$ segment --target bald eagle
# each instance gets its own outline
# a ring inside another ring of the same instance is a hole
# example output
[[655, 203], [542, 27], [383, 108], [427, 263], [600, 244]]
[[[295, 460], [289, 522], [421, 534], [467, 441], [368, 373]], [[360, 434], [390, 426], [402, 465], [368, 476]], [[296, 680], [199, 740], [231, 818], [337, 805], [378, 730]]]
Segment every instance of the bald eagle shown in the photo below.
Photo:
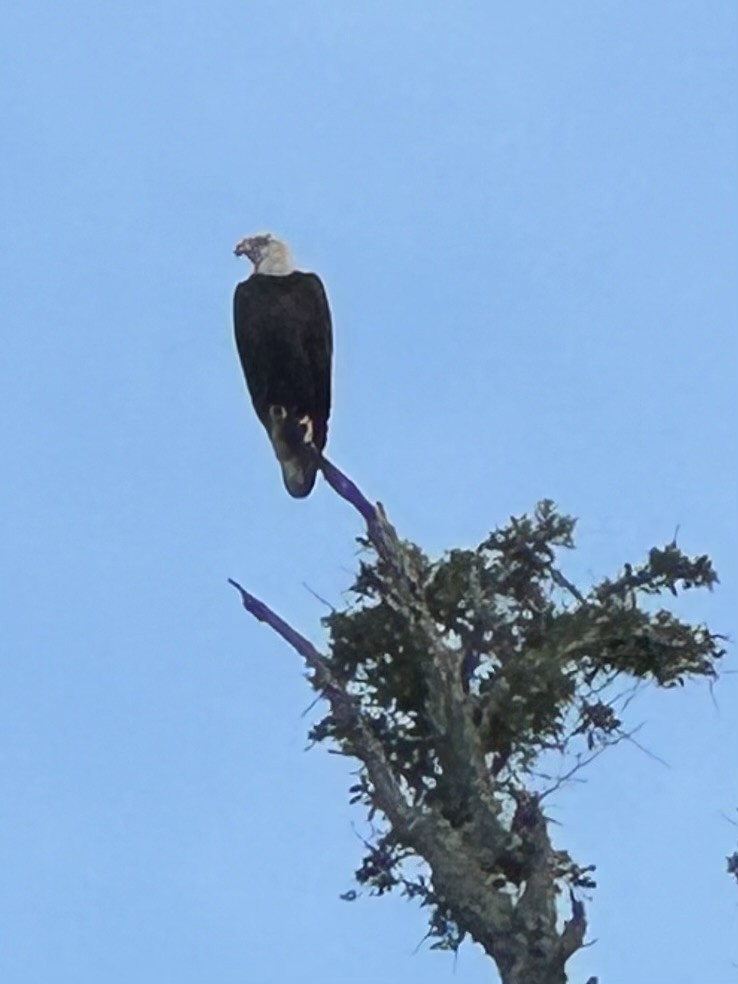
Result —
[[291, 496], [298, 498], [306, 497], [314, 486], [318, 464], [318, 454], [325, 448], [331, 398], [332, 328], [330, 311], [323, 284], [316, 274], [295, 270], [287, 245], [268, 233], [243, 239], [235, 247], [235, 256], [247, 256], [254, 268], [250, 276], [236, 286], [234, 297], [234, 318], [236, 346], [247, 385], [256, 414], [265, 428], [281, 466], [284, 485]]

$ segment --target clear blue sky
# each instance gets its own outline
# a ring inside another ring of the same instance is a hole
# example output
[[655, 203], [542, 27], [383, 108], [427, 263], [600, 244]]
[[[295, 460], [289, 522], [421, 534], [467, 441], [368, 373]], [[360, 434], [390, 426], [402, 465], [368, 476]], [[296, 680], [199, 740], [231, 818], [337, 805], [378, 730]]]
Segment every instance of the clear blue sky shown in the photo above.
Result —
[[[734, 2], [387, 2], [135, 2], [25, 0], [5, 7], [0, 21], [2, 362], [3, 480], [0, 489], [3, 571], [0, 635], [0, 978], [8, 984], [221, 984], [398, 980], [428, 984], [452, 980], [452, 959], [415, 948], [424, 934], [424, 914], [399, 901], [340, 902], [361, 851], [346, 801], [346, 764], [320, 750], [303, 753], [309, 691], [294, 653], [243, 613], [225, 578], [236, 576], [318, 643], [323, 609], [303, 584], [338, 604], [354, 569], [357, 518], [321, 484], [306, 502], [290, 501], [245, 393], [231, 338], [231, 294], [247, 267], [230, 253], [238, 237], [267, 228], [287, 238], [302, 266], [324, 277], [335, 313], [336, 373], [330, 452], [407, 534], [432, 551], [477, 542], [497, 523], [548, 496], [579, 517], [581, 551], [568, 566], [585, 584], [678, 534], [685, 550], [711, 552], [724, 582], [716, 595], [690, 598], [681, 612], [734, 634], [738, 566], [736, 444], [738, 199], [736, 129], [736, 13]], [[583, 863], [597, 862], [600, 886], [589, 909], [594, 945], [571, 963], [574, 980], [727, 984], [735, 980], [736, 889], [724, 873], [724, 857], [735, 844], [736, 677], [727, 675], [711, 695], [706, 685], [640, 699], [630, 720], [646, 722], [638, 737], [668, 768], [630, 746], [616, 749], [557, 800], [555, 837]], [[454, 981], [490, 981], [491, 969], [471, 945], [460, 953]]]

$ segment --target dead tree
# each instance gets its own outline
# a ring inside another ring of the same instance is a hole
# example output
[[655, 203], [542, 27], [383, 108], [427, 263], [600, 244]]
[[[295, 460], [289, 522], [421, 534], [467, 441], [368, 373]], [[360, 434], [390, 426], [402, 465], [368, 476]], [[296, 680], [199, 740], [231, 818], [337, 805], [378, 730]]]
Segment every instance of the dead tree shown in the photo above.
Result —
[[593, 865], [581, 865], [551, 841], [545, 798], [604, 749], [629, 736], [620, 716], [635, 690], [647, 682], [668, 689], [695, 677], [715, 678], [722, 640], [702, 626], [687, 625], [655, 602], [661, 593], [712, 585], [718, 580], [708, 556], [688, 558], [674, 542], [650, 551], [645, 561], [581, 591], [557, 567], [557, 555], [572, 547], [575, 521], [544, 500], [530, 516], [512, 518], [473, 549], [456, 549], [432, 562], [416, 545], [399, 539], [380, 505], [374, 506], [336, 466], [322, 459], [321, 468], [330, 486], [360, 513], [366, 525], [365, 548], [349, 608], [324, 618], [329, 641], [324, 654], [234, 580], [246, 610], [280, 634], [305, 660], [313, 686], [327, 702], [327, 713], [311, 732], [313, 742], [326, 741], [358, 762], [357, 780], [350, 790], [351, 801], [366, 806], [372, 832], [355, 879], [377, 896], [396, 889], [429, 908], [429, 936], [437, 949], [456, 949], [468, 935], [495, 961], [503, 984], [567, 984], [566, 961], [585, 943], [586, 923], [583, 894], [594, 888]]

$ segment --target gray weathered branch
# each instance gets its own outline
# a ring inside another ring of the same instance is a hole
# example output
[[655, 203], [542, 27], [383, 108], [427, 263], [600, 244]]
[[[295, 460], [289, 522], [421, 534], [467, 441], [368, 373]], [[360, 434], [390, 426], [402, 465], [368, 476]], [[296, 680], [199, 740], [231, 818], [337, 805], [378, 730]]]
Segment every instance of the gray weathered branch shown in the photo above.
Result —
[[365, 764], [381, 809], [404, 836], [410, 837], [414, 823], [419, 819], [418, 811], [412, 808], [407, 802], [389, 767], [381, 745], [372, 732], [354, 699], [334, 676], [327, 661], [307, 639], [295, 630], [263, 602], [247, 591], [235, 580], [229, 578], [229, 583], [238, 590], [244, 608], [257, 619], [266, 623], [302, 656], [309, 668], [314, 671], [313, 685], [328, 699], [334, 717], [346, 734], [350, 735], [354, 752]]

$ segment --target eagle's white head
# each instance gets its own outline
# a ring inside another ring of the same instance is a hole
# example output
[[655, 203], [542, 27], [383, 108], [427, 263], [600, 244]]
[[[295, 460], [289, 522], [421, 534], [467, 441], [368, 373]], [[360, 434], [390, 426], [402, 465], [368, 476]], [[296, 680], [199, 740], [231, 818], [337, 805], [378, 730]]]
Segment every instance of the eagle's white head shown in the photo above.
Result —
[[268, 233], [244, 238], [236, 244], [234, 251], [236, 256], [245, 256], [254, 264], [254, 273], [266, 274], [277, 276], [285, 276], [293, 272], [295, 268], [288, 246]]

